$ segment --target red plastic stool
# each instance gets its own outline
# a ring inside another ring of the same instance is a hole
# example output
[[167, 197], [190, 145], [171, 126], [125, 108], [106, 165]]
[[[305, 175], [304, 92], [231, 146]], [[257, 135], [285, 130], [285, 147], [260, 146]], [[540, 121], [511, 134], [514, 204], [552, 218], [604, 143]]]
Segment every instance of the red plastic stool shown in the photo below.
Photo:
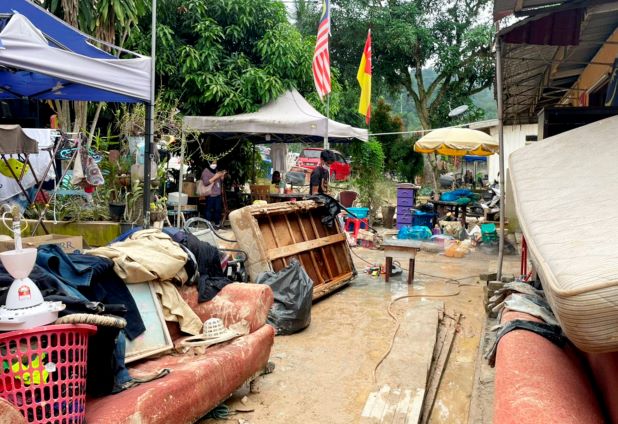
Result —
[[368, 218], [359, 218], [347, 217], [345, 223], [345, 231], [350, 231], [350, 228], [353, 228], [353, 236], [355, 243], [357, 240], [358, 234], [362, 224], [364, 224], [367, 229], [369, 228], [368, 222]]

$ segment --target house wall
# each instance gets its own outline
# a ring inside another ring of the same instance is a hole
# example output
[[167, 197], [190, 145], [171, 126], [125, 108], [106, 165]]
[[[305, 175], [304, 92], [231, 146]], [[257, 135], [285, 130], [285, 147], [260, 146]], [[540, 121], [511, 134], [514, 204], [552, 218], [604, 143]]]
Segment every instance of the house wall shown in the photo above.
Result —
[[618, 30], [617, 28], [608, 39], [609, 43], [602, 46], [592, 60], [595, 64], [588, 64], [573, 86], [574, 90], [568, 91], [561, 103], [565, 104], [569, 104], [573, 106], [588, 106], [587, 93], [581, 90], [589, 90], [595, 87], [595, 86], [604, 75], [609, 75], [612, 70], [612, 65], [600, 65], [595, 63], [605, 63], [612, 64], [618, 55], [618, 44], [611, 43], [618, 43]]
[[[514, 125], [504, 126], [504, 142], [505, 164], [505, 169], [508, 169], [508, 159], [511, 153], [526, 145], [526, 136], [538, 134], [538, 124], [526, 124], [524, 125]], [[498, 155], [493, 155], [488, 158], [488, 171], [489, 181], [492, 182], [498, 179], [499, 167], [499, 159]], [[490, 134], [497, 139], [498, 137], [498, 126], [489, 128]]]

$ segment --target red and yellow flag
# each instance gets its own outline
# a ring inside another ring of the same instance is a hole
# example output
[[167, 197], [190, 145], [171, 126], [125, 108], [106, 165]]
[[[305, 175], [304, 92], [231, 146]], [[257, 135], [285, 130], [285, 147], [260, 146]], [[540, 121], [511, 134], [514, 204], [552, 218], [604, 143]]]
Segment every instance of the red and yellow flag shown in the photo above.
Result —
[[369, 125], [371, 114], [371, 79], [372, 71], [371, 48], [371, 30], [369, 30], [366, 42], [360, 64], [357, 75], [357, 79], [361, 88], [361, 93], [359, 105], [359, 113], [365, 116], [367, 125]]

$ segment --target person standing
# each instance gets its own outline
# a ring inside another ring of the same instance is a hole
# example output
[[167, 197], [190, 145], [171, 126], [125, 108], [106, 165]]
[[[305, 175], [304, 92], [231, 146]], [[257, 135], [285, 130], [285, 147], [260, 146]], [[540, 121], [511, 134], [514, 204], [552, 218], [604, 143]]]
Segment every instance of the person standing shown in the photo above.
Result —
[[205, 219], [211, 222], [215, 227], [219, 227], [221, 222], [223, 205], [222, 198], [222, 183], [227, 171], [217, 171], [217, 161], [214, 160], [204, 169], [201, 175], [202, 183], [207, 186], [213, 184], [210, 195], [206, 197], [206, 202]]
[[310, 181], [310, 195], [319, 194], [324, 194], [328, 193], [329, 173], [328, 167], [335, 162], [335, 157], [331, 150], [323, 150], [320, 155], [320, 164], [314, 168], [311, 174]]

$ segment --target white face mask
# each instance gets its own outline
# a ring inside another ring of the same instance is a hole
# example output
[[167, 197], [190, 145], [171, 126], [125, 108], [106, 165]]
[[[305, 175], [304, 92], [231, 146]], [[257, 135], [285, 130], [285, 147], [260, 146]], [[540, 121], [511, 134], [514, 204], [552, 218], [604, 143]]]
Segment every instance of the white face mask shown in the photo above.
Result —
[[217, 168], [217, 164], [211, 164], [210, 167], [212, 170], [216, 170]]

